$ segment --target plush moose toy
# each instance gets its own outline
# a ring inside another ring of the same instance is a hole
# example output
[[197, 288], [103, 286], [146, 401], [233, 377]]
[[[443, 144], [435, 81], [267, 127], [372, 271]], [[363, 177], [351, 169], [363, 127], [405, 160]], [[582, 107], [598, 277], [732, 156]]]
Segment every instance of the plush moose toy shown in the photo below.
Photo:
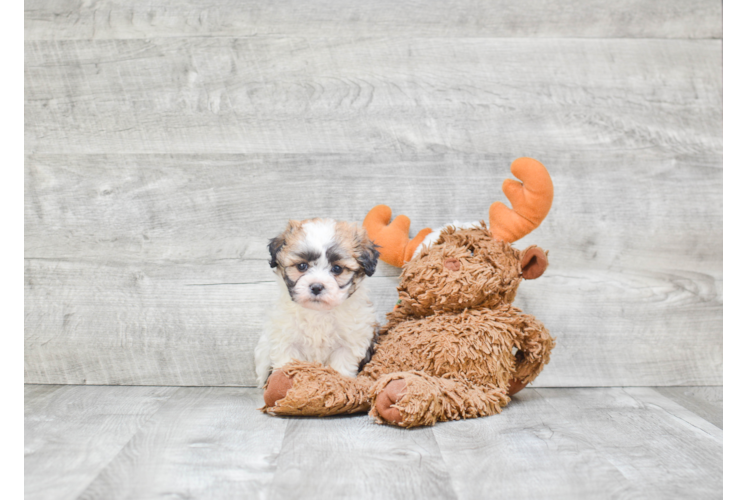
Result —
[[321, 416], [368, 411], [379, 422], [408, 427], [432, 425], [436, 422], [498, 414], [511, 396], [536, 378], [550, 358], [555, 341], [537, 319], [512, 306], [520, 281], [541, 277], [547, 266], [547, 253], [533, 245], [522, 251], [510, 245], [537, 227], [550, 210], [553, 196], [553, 184], [544, 166], [531, 158], [521, 158], [513, 162], [511, 172], [524, 183], [506, 179], [502, 188], [512, 204], [513, 210], [497, 201], [489, 209], [490, 228], [483, 222], [461, 227], [447, 226], [439, 231], [423, 230], [411, 241], [408, 237], [410, 220], [401, 214], [390, 223], [391, 210], [385, 205], [375, 206], [363, 222], [372, 240], [381, 247], [380, 259], [403, 268], [400, 280], [398, 306], [387, 315], [374, 356], [355, 379], [316, 363], [294, 362], [273, 373], [266, 386], [264, 411], [272, 414]]

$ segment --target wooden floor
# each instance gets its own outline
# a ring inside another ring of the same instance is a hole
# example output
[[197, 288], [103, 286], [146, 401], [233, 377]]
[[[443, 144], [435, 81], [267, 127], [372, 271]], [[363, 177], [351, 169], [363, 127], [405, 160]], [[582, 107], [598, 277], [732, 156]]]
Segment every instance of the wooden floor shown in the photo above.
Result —
[[368, 415], [324, 419], [271, 417], [256, 411], [262, 400], [259, 388], [26, 385], [25, 392], [25, 490], [27, 499], [273, 498], [368, 499], [461, 498], [563, 499], [598, 498], [722, 498], [722, 387], [529, 389], [520, 393], [500, 415], [408, 430], [375, 424]]

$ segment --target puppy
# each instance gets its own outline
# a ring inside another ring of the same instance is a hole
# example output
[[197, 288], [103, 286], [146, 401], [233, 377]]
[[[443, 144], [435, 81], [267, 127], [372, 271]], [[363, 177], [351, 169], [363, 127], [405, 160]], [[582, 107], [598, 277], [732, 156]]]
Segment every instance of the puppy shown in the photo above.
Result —
[[280, 290], [279, 296], [255, 351], [255, 363], [258, 382], [262, 387], [273, 369], [277, 369], [294, 360], [316, 362], [329, 366], [346, 376], [354, 377], [372, 349], [376, 326], [375, 311], [363, 283], [365, 277], [375, 274], [379, 253], [363, 228], [350, 223], [318, 218], [302, 221], [290, 221], [285, 231], [270, 241], [270, 267], [274, 269]]

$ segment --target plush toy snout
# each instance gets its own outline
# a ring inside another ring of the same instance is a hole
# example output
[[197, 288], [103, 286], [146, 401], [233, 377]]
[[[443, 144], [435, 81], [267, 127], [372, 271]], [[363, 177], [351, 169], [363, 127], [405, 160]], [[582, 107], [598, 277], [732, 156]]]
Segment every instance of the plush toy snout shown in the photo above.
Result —
[[456, 271], [460, 270], [461, 265], [459, 260], [455, 258], [449, 258], [444, 261], [444, 267], [452, 271]]

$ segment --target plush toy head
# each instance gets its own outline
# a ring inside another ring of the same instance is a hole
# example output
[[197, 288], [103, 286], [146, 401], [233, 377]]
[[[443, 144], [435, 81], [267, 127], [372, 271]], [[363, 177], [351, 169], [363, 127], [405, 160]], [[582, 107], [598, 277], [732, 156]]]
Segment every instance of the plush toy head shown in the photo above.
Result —
[[440, 312], [459, 311], [467, 308], [486, 307], [492, 308], [501, 304], [507, 304], [513, 301], [522, 278], [531, 279], [541, 276], [547, 265], [546, 253], [534, 246], [523, 251], [513, 248], [508, 242], [496, 240], [484, 223], [476, 228], [459, 229], [451, 225], [441, 231], [438, 239], [428, 247], [424, 248], [404, 266], [399, 287], [400, 307], [417, 317]]

